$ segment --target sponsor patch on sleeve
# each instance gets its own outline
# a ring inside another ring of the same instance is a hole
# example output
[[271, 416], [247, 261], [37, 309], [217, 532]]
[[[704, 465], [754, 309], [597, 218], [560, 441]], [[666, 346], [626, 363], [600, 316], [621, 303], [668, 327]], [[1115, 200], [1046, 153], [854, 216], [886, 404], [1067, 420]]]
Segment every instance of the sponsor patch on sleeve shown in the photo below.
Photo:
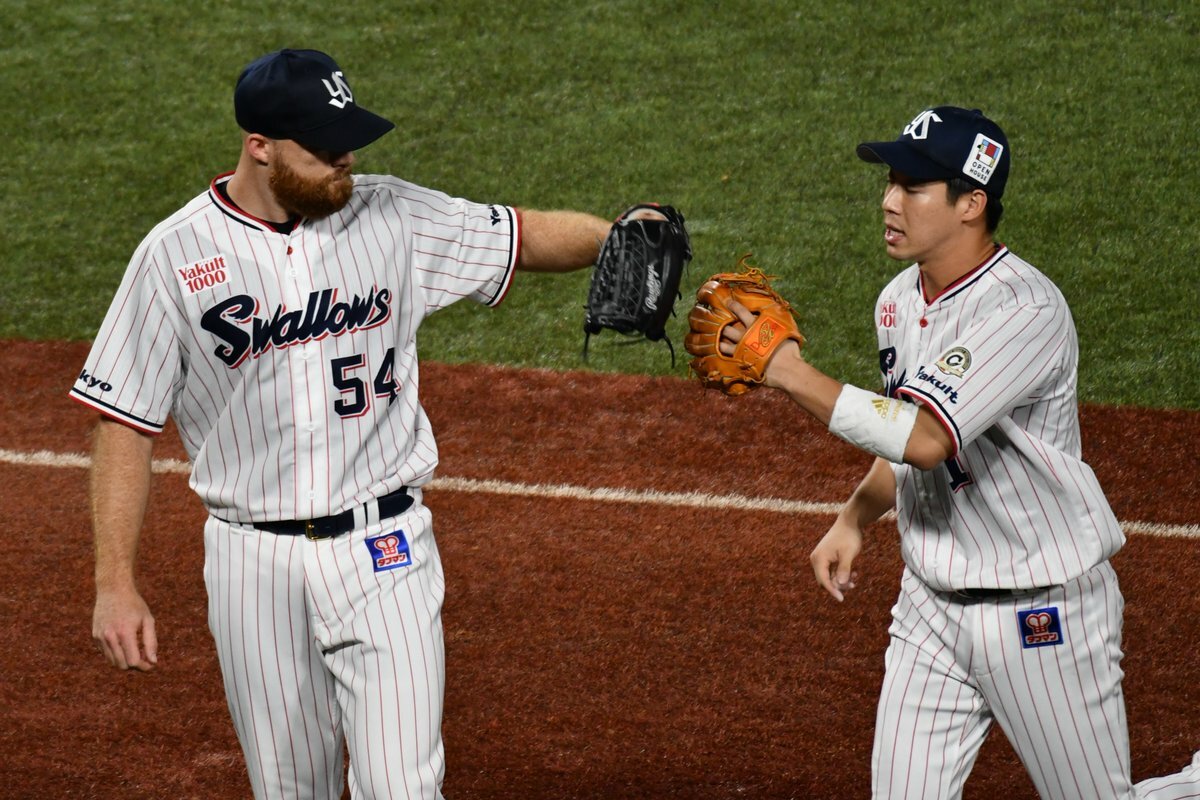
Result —
[[1054, 607], [1017, 612], [1017, 620], [1023, 648], [1032, 648], [1059, 645], [1063, 644], [1064, 639], [1061, 627], [1058, 608]]
[[393, 532], [367, 539], [365, 543], [370, 552], [374, 571], [379, 572], [410, 566], [411, 562], [410, 550], [405, 534], [401, 529]]
[[897, 323], [897, 303], [892, 300], [884, 300], [879, 307], [879, 319], [878, 323], [879, 327], [887, 329], [895, 328]]
[[175, 268], [175, 275], [182, 289], [189, 294], [195, 294], [199, 291], [228, 283], [229, 274], [224, 255], [217, 255], [203, 258], [184, 266]]

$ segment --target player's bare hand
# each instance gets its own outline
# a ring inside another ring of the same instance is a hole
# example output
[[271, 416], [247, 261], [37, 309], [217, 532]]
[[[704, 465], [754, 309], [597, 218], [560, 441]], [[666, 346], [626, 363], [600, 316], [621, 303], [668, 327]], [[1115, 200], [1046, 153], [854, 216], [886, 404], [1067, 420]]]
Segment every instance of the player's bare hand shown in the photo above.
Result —
[[[726, 325], [722, 330], [722, 337], [719, 346], [722, 353], [727, 356], [733, 356], [736, 347], [755, 320], [755, 315], [733, 297], [726, 302], [728, 307], [738, 318], [739, 322]], [[795, 341], [788, 341], [778, 347], [771, 357], [764, 375], [766, 385], [777, 388], [780, 384], [771, 367], [778, 361], [783, 361], [789, 358], [801, 359], [801, 349]]]
[[130, 588], [123, 590], [105, 590], [97, 592], [93, 618], [93, 636], [108, 662], [121, 670], [136, 669], [145, 672], [152, 670], [157, 662], [157, 644], [154, 619], [147, 605], [136, 590]]
[[732, 356], [738, 343], [754, 320], [754, 315], [742, 304], [731, 297], [727, 302], [728, 309], [740, 319], [740, 324], [729, 323], [723, 328], [721, 341], [719, 346], [722, 353], [727, 356]]
[[843, 521], [839, 518], [816, 546], [810, 555], [810, 559], [817, 582], [839, 602], [844, 602], [844, 592], [856, 587], [857, 573], [852, 571], [852, 565], [862, 546], [862, 532], [856, 527]]
[[647, 220], [660, 221], [668, 219], [667, 215], [652, 208], [642, 207], [630, 213], [625, 218], [631, 220]]

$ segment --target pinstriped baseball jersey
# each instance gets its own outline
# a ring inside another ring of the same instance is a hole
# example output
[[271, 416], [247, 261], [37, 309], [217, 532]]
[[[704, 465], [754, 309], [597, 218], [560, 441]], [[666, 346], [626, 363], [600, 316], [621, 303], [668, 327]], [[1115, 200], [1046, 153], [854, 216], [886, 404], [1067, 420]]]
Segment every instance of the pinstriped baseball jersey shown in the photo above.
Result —
[[935, 470], [923, 471], [907, 465], [896, 465], [897, 509], [904, 561], [921, 580], [935, 589], [988, 588], [1029, 588], [1067, 583], [1108, 558], [1121, 547], [1125, 539], [1091, 468], [1082, 461], [1076, 395], [1077, 339], [1065, 298], [1047, 277], [1002, 246], [990, 258], [935, 297], [927, 299], [916, 264], [897, 275], [881, 293], [875, 311], [885, 393], [919, 402], [936, 415], [953, 439], [957, 454]]
[[152, 230], [135, 253], [72, 392], [73, 398], [143, 432], [157, 434], [172, 413], [193, 466], [191, 484], [213, 515], [240, 522], [314, 518], [334, 514], [404, 486], [420, 486], [431, 478], [438, 456], [429, 422], [418, 400], [416, 331], [428, 314], [465, 297], [489, 306], [499, 303], [508, 288], [519, 251], [519, 217], [512, 207], [474, 203], [386, 176], [356, 176], [350, 204], [326, 219], [303, 221], [288, 235], [230, 205], [217, 189], [231, 174], [217, 177], [209, 189]]

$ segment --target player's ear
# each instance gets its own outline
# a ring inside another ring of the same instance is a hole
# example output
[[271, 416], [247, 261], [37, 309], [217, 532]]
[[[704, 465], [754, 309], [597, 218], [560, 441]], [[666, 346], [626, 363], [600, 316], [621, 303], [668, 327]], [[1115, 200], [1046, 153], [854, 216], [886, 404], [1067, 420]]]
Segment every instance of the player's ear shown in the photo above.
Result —
[[243, 133], [243, 147], [246, 153], [255, 161], [264, 166], [269, 164], [273, 151], [273, 141], [267, 137], [256, 133]]
[[964, 222], [970, 222], [980, 219], [986, 220], [985, 212], [989, 198], [984, 191], [977, 189], [961, 196], [957, 202]]

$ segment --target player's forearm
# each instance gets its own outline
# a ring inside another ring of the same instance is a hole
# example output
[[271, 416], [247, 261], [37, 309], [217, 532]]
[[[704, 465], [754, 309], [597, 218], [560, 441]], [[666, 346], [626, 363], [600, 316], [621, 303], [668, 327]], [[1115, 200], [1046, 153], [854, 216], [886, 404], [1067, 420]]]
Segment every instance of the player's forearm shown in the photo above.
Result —
[[611, 227], [611, 222], [590, 214], [571, 211], [542, 211], [521, 209], [521, 241], [518, 268], [526, 271], [563, 272], [587, 267], [595, 263], [601, 246]]
[[[768, 383], [785, 392], [791, 399], [823, 424], [829, 425], [837, 402], [844, 385], [804, 361], [797, 348], [789, 347], [781, 350], [771, 364], [768, 373]], [[859, 529], [876, 521], [895, 505], [896, 484], [892, 463], [877, 456], [869, 471], [846, 503], [839, 515], [843, 521]]]
[[[797, 347], [782, 348], [770, 365], [767, 374], [767, 383], [785, 392], [795, 402], [826, 426], [830, 425], [843, 388], [849, 388], [826, 375], [803, 360]], [[924, 470], [933, 469], [954, 454], [954, 443], [946, 429], [927, 408], [918, 407], [906, 433], [884, 451], [895, 451], [891, 459], [896, 463], [907, 463]], [[853, 444], [876, 455], [880, 454], [878, 436], [867, 442], [840, 434]], [[854, 390], [867, 399], [882, 402], [885, 398], [868, 396], [859, 390]], [[878, 411], [867, 410], [868, 417]]]
[[896, 491], [895, 474], [891, 463], [881, 458], [876, 458], [868, 472], [839, 513], [840, 519], [860, 529], [875, 522], [895, 506]]
[[834, 406], [842, 389], [842, 384], [811, 365], [802, 358], [797, 346], [789, 344], [780, 349], [770, 364], [766, 376], [767, 385], [780, 389], [798, 405], [824, 425], [828, 425], [832, 415]]
[[94, 434], [90, 489], [92, 519], [95, 542], [95, 575], [97, 590], [126, 588], [133, 585], [138, 544], [149, 493], [151, 470], [152, 438], [123, 425], [109, 420], [100, 420]]

